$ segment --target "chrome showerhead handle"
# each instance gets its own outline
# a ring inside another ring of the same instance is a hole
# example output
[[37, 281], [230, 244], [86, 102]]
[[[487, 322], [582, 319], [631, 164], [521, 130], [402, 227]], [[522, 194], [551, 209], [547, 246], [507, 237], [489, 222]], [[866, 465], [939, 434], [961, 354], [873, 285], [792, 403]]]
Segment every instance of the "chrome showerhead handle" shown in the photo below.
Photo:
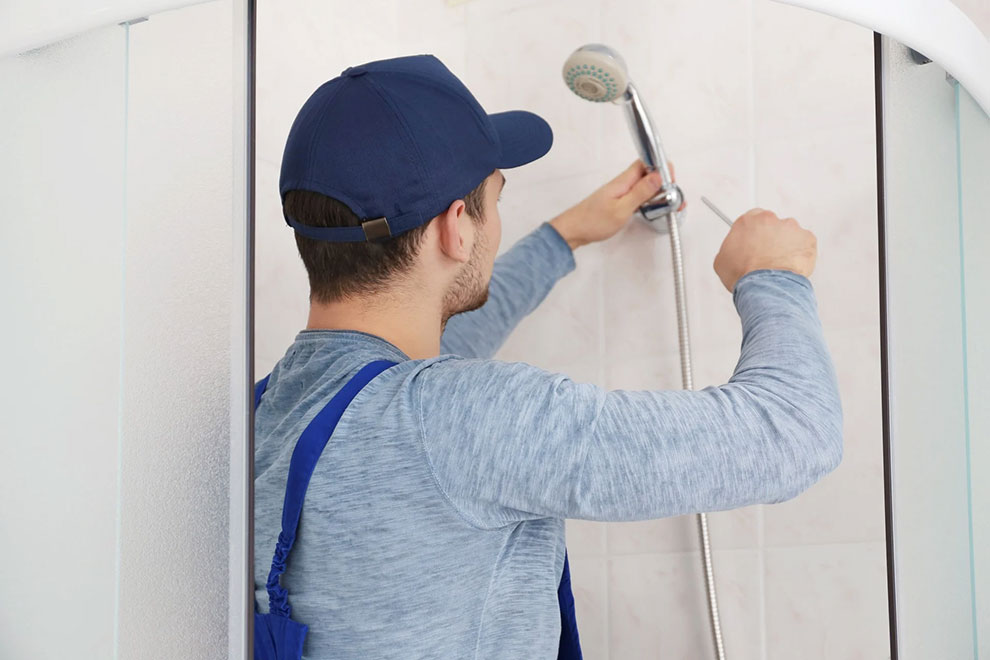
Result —
[[645, 105], [632, 82], [629, 82], [624, 93], [616, 102], [623, 105], [631, 134], [640, 156], [649, 170], [654, 170], [660, 173], [663, 183], [659, 193], [640, 207], [639, 213], [656, 228], [663, 233], [666, 229], [665, 224], [653, 222], [678, 211], [683, 203], [683, 193], [678, 185], [674, 183], [659, 135], [655, 130]]
[[630, 81], [625, 91], [615, 102], [623, 105], [632, 136], [641, 158], [650, 170], [658, 170], [662, 176], [664, 187], [670, 186], [673, 182], [659, 136], [653, 126], [648, 112], [635, 86]]

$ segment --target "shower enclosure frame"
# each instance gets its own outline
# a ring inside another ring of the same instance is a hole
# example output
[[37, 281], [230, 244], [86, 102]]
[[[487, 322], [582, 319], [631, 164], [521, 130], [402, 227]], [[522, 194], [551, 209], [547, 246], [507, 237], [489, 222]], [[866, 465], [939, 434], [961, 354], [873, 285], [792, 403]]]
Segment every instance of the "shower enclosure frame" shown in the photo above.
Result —
[[[243, 189], [235, 188], [235, 213], [244, 219], [243, 234], [235, 237], [234, 249], [240, 251], [243, 259], [240, 305], [233, 312], [240, 315], [244, 330], [242, 343], [232, 345], [231, 448], [230, 523], [231, 527], [229, 657], [253, 659], [254, 625], [254, 417], [255, 287], [256, 219], [255, 196], [256, 170], [256, 75], [257, 11], [256, 0], [234, 0], [236, 17], [245, 28], [240, 38], [235, 35], [235, 55], [240, 54], [245, 73], [243, 90], [238, 90], [245, 103], [240, 126], [235, 124], [234, 136], [243, 136], [239, 148], [244, 155]], [[240, 454], [235, 456], [233, 438], [244, 437]], [[242, 384], [239, 393], [233, 383]], [[239, 484], [235, 479], [236, 475], [243, 477]], [[239, 547], [232, 539], [242, 541]]]
[[890, 660], [897, 660], [899, 656], [897, 642], [897, 612], [895, 594], [894, 563], [894, 538], [890, 428], [889, 342], [888, 335], [887, 276], [885, 222], [883, 128], [883, 93], [882, 88], [883, 72], [881, 48], [882, 34], [873, 32], [874, 54], [875, 108], [878, 238], [881, 380], [882, 437], [887, 587], [890, 652]]
[[[252, 458], [254, 449], [252, 390], [250, 386], [254, 381], [253, 364], [254, 342], [254, 265], [255, 245], [254, 236], [255, 210], [254, 206], [256, 6], [254, 0], [246, 0], [243, 7], [246, 14], [247, 36], [244, 50], [248, 84], [244, 149], [247, 163], [245, 209], [246, 224], [243, 246], [246, 258], [244, 323], [247, 329], [245, 346], [239, 358], [249, 386], [232, 408], [232, 430], [237, 421], [245, 426], [244, 471], [246, 488], [242, 495], [246, 504], [242, 521], [245, 544], [244, 552], [231, 558], [232, 578], [235, 566], [241, 578], [244, 597], [242, 603], [243, 622], [238, 624], [241, 635], [240, 639], [234, 639], [235, 621], [231, 621], [231, 657], [252, 658], [253, 618], [253, 574], [253, 499]], [[898, 621], [896, 567], [891, 428], [890, 328], [888, 292], [889, 280], [887, 252], [887, 207], [885, 195], [883, 61], [881, 47], [884, 36], [880, 31], [873, 31], [874, 53], [876, 157], [879, 283], [881, 399], [886, 565], [890, 656], [892, 660], [903, 657], [898, 642]], [[232, 596], [238, 587], [232, 579]]]

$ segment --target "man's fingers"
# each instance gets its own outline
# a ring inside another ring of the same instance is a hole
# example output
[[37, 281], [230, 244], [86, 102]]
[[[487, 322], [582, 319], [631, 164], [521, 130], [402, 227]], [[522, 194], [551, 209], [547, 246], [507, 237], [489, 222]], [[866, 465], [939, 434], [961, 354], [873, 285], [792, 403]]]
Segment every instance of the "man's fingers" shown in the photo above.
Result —
[[[622, 172], [607, 184], [607, 189], [611, 195], [618, 198], [623, 212], [632, 204], [629, 215], [644, 202], [654, 196], [662, 184], [662, 178], [659, 173], [653, 172], [654, 179], [647, 175], [651, 174], [642, 159], [637, 158]], [[675, 172], [673, 163], [668, 160], [668, 165], [672, 179], [675, 179]], [[634, 189], [639, 186], [639, 190]]]
[[626, 194], [619, 199], [619, 204], [620, 210], [624, 217], [628, 217], [640, 206], [655, 195], [662, 185], [662, 178], [658, 172], [651, 172], [640, 178], [631, 188]]
[[646, 166], [641, 159], [636, 159], [623, 171], [607, 184], [610, 188], [615, 196], [620, 197], [626, 194], [646, 172]]

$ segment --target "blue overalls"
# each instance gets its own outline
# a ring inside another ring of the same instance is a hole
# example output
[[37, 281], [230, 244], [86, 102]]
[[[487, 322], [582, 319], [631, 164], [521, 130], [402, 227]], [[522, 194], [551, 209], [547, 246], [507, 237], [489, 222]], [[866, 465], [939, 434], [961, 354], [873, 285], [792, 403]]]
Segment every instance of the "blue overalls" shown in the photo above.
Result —
[[[384, 360], [368, 363], [354, 375], [312, 420], [302, 433], [291, 456], [282, 516], [282, 528], [278, 538], [266, 586], [269, 597], [269, 614], [258, 613], [256, 602], [254, 617], [254, 660], [300, 660], [308, 626], [291, 620], [291, 607], [287, 601], [287, 592], [281, 585], [279, 579], [286, 569], [286, 563], [294, 542], [306, 492], [317, 462], [344, 411], [360, 390], [376, 376], [397, 363]], [[558, 598], [561, 614], [561, 635], [557, 660], [582, 660], [569, 574], [569, 565], [565, 549], [565, 559], [558, 591]], [[255, 385], [255, 410], [259, 405], [270, 376], [267, 376]]]

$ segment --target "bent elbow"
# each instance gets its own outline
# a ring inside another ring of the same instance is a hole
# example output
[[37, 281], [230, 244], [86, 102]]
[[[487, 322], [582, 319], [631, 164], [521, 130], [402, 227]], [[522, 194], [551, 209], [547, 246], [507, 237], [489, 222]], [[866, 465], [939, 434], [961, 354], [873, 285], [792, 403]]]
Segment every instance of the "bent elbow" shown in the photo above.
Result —
[[806, 466], [810, 480], [806, 487], [809, 487], [834, 470], [840, 465], [843, 457], [843, 439], [844, 415], [837, 387], [831, 396], [824, 396], [818, 400], [825, 405], [806, 410], [807, 414], [802, 413], [799, 433], [803, 436], [802, 441], [808, 448], [807, 456], [811, 457]]
[[823, 475], [833, 471], [839, 466], [843, 457], [844, 433], [844, 420], [841, 400], [836, 392], [832, 413], [822, 427], [824, 430], [821, 434], [820, 442], [823, 449]]
[[840, 424], [837, 428], [826, 434], [822, 439], [822, 462], [820, 467], [821, 471], [820, 478], [833, 471], [840, 465], [843, 457], [843, 432]]
[[806, 490], [837, 468], [841, 463], [843, 456], [843, 434], [841, 420], [836, 424], [830, 424], [818, 433], [808, 434], [812, 446], [809, 456], [812, 458], [804, 464], [805, 480], [801, 491]]
[[786, 473], [790, 475], [783, 487], [769, 503], [778, 503], [790, 500], [806, 491], [839, 466], [843, 457], [843, 437], [841, 419], [838, 424], [829, 424], [815, 430], [803, 428], [794, 439], [794, 447], [803, 447], [803, 450], [791, 454], [791, 464]]

